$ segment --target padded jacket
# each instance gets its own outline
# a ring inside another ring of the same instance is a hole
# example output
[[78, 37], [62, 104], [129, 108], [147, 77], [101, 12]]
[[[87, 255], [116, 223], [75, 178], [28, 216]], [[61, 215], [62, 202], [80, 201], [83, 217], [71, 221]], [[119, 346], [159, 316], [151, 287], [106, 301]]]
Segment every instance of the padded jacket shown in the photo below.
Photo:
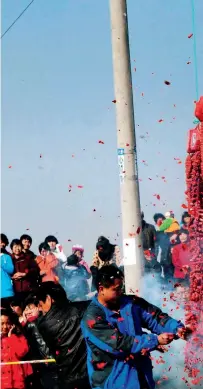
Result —
[[[27, 322], [23, 327], [24, 333], [27, 339], [30, 346], [29, 354], [27, 359], [34, 360], [53, 359], [53, 355], [51, 354], [49, 349], [38, 329], [38, 324], [41, 318], [39, 318], [34, 321]], [[56, 363], [51, 363], [47, 364], [43, 363], [44, 364], [40, 363], [32, 366], [35, 374], [39, 372], [43, 386], [43, 388], [54, 389], [58, 389], [58, 375]]]
[[88, 389], [88, 382], [86, 362], [86, 347], [84, 339], [81, 332], [80, 323], [82, 315], [88, 304], [83, 303], [74, 305], [68, 301], [60, 305], [53, 304], [50, 310], [39, 320], [38, 327], [40, 332], [50, 351], [55, 357], [59, 373], [59, 388], [72, 387], [79, 388], [78, 382], [84, 381], [84, 387]]

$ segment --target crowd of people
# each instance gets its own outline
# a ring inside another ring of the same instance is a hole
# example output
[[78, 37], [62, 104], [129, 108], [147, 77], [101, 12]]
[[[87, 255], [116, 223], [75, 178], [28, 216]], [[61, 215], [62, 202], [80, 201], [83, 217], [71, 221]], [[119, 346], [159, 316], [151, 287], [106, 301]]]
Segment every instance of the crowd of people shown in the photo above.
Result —
[[[30, 388], [45, 389], [86, 389], [90, 388], [101, 389], [117, 389], [123, 387], [127, 389], [154, 389], [154, 385], [150, 355], [150, 351], [156, 350], [165, 351], [165, 346], [177, 338], [185, 339], [190, 329], [185, 328], [183, 324], [171, 318], [155, 306], [136, 296], [125, 296], [123, 292], [124, 286], [123, 264], [119, 248], [103, 236], [98, 238], [90, 268], [84, 257], [84, 248], [80, 245], [74, 245], [70, 256], [66, 256], [62, 246], [54, 236], [47, 236], [39, 246], [38, 254], [31, 252], [32, 238], [26, 234], [17, 239], [13, 239], [8, 250], [9, 240], [3, 232], [0, 236], [1, 259], [1, 389], [26, 389]], [[172, 212], [164, 214], [158, 213], [154, 215], [154, 226], [146, 222], [142, 212], [143, 270], [144, 274], [155, 273], [157, 282], [171, 287], [176, 283], [188, 286], [190, 263], [189, 248], [190, 244], [188, 230], [192, 218], [187, 212], [183, 213], [181, 224], [176, 220]], [[144, 333], [142, 328], [149, 330], [151, 334]]]

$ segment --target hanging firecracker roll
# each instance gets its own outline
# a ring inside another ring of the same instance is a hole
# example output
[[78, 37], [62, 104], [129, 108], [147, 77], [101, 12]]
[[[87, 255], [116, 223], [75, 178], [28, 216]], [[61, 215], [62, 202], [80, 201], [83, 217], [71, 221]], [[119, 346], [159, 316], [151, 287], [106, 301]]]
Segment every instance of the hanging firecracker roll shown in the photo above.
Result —
[[188, 373], [190, 377], [197, 377], [198, 373], [197, 366], [202, 366], [203, 360], [203, 279], [202, 275], [203, 271], [203, 95], [196, 105], [195, 115], [200, 122], [195, 128], [189, 131], [187, 150], [188, 154], [185, 161], [186, 183], [187, 187], [186, 191], [186, 195], [188, 203], [188, 210], [192, 217], [192, 221], [189, 228], [190, 240], [190, 261], [191, 261], [189, 302], [185, 308], [185, 316], [186, 324], [191, 326], [194, 332], [190, 340], [187, 344], [185, 352], [185, 369]]

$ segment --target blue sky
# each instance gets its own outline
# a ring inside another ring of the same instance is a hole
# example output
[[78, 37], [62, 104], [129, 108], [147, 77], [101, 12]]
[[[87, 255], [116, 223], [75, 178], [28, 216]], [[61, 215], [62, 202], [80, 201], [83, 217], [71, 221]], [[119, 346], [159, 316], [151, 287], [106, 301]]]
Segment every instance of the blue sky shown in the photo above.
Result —
[[[65, 247], [67, 254], [72, 246], [68, 239], [85, 246], [87, 261], [91, 259], [97, 237], [101, 234], [108, 236], [114, 241], [121, 232], [119, 184], [117, 157], [115, 114], [112, 65], [110, 25], [108, 0], [35, 0], [32, 6], [2, 40], [2, 229], [10, 238], [16, 238], [28, 229], [34, 240], [34, 249], [49, 234], [55, 234]], [[136, 115], [136, 130], [137, 134], [141, 203], [147, 219], [151, 222], [154, 212], [173, 209], [178, 217], [182, 211], [181, 205], [184, 200], [184, 160], [186, 153], [187, 130], [193, 126], [193, 115], [195, 95], [193, 48], [193, 38], [187, 39], [192, 30], [191, 0], [128, 0], [129, 23], [133, 81]], [[199, 73], [199, 91], [203, 93], [203, 50], [202, 46], [203, 30], [202, 20], [203, 10], [203, 0], [195, 0], [198, 63]], [[10, 25], [29, 1], [2, 0], [2, 32]], [[174, 157], [180, 158], [183, 163], [178, 165]], [[155, 199], [154, 194], [160, 194], [161, 202]], [[172, 85], [166, 86], [163, 80], [169, 80]], [[98, 144], [98, 140], [104, 140], [104, 145]], [[167, 182], [163, 182], [162, 176], [166, 177]], [[147, 167], [142, 161], [147, 161]], [[82, 185], [82, 190], [76, 187]]]

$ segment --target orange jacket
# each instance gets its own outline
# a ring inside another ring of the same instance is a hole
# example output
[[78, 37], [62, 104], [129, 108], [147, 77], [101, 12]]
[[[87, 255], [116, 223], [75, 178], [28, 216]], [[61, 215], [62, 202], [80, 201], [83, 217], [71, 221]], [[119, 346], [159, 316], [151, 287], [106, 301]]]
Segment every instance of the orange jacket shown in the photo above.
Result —
[[49, 253], [46, 257], [43, 257], [40, 255], [36, 257], [36, 261], [40, 270], [40, 272], [45, 272], [45, 274], [41, 276], [42, 278], [42, 282], [52, 281], [57, 282], [58, 282], [58, 278], [54, 270], [58, 265], [59, 261], [58, 260], [54, 255], [54, 254]]

